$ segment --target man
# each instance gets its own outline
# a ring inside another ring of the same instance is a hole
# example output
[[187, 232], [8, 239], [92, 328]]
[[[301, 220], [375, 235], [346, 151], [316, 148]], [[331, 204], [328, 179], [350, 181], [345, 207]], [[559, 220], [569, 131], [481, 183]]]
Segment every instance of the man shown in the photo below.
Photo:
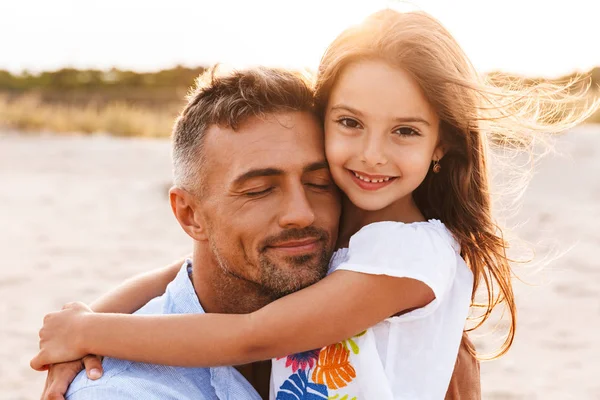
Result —
[[[209, 73], [193, 94], [177, 122], [173, 134], [173, 154], [175, 185], [170, 192], [170, 201], [174, 214], [182, 227], [194, 241], [193, 259], [183, 264], [164, 295], [147, 303], [138, 313], [249, 313], [280, 297], [308, 286], [324, 277], [336, 242], [340, 208], [338, 192], [330, 177], [324, 153], [321, 123], [314, 115], [311, 86], [290, 72], [265, 68], [258, 68], [217, 77]], [[93, 381], [80, 372], [67, 392], [67, 399], [74, 400], [109, 398], [114, 399], [251, 399], [268, 398], [270, 362], [263, 362], [241, 367], [197, 368], [180, 368], [131, 362], [106, 358], [101, 367], [96, 358], [88, 357], [84, 362], [90, 374], [93, 369], [104, 369], [103, 377]], [[478, 365], [462, 346], [448, 398], [479, 399]], [[44, 397], [62, 396], [70, 379], [80, 369], [81, 361], [51, 368]], [[316, 244], [309, 253], [296, 251], [309, 239]]]

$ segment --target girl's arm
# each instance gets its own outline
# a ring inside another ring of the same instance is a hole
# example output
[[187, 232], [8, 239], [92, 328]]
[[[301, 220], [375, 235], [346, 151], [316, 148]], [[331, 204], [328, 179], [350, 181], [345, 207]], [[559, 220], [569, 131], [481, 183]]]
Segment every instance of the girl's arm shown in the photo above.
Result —
[[186, 259], [182, 259], [166, 267], [137, 275], [127, 280], [92, 303], [91, 308], [94, 312], [101, 313], [122, 313], [129, 314], [135, 312], [152, 299], [163, 294], [169, 282], [174, 279]]
[[[163, 294], [169, 282], [175, 278], [185, 259], [183, 259], [168, 266], [146, 273], [135, 276], [127, 280], [111, 291], [103, 295], [90, 306], [92, 310], [99, 313], [131, 313], [137, 310], [153, 298]], [[98, 379], [102, 374], [103, 367], [100, 357], [89, 355], [79, 361], [57, 364], [51, 366], [47, 377], [46, 384], [42, 398], [49, 398], [53, 396], [63, 398], [69, 385], [74, 379], [79, 371], [85, 368], [89, 379]]]
[[[97, 354], [135, 361], [169, 365], [202, 367], [224, 365], [237, 365], [272, 358], [323, 347], [346, 339], [397, 313], [425, 306], [435, 299], [433, 291], [425, 284], [414, 279], [366, 274], [342, 270], [333, 273], [314, 285], [280, 299], [253, 313], [236, 315], [228, 314], [196, 314], [151, 316], [87, 313], [81, 310], [61, 319], [60, 312], [47, 321], [48, 331], [41, 331], [41, 351], [32, 362], [32, 367], [63, 361], [78, 354]], [[67, 335], [79, 352], [66, 354], [64, 340]], [[63, 333], [65, 329], [75, 335]]]

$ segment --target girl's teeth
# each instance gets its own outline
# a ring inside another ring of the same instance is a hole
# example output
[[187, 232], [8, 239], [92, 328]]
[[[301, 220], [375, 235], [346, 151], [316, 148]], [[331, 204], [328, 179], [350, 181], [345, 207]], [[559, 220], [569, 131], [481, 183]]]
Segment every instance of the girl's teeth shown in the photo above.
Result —
[[390, 177], [388, 177], [376, 180], [374, 179], [372, 180], [368, 178], [364, 177], [353, 171], [352, 171], [356, 177], [366, 182], [375, 183], [380, 183], [389, 181]]

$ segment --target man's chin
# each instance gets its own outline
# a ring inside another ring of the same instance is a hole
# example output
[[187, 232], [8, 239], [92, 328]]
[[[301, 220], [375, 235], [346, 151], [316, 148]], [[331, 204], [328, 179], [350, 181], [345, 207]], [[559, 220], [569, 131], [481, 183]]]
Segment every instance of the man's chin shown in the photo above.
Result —
[[328, 264], [323, 263], [323, 257], [318, 255], [286, 257], [286, 260], [271, 260], [267, 263], [263, 263], [262, 278], [262, 283], [263, 287], [271, 292], [277, 298], [284, 296], [302, 289], [314, 284], [326, 276]]

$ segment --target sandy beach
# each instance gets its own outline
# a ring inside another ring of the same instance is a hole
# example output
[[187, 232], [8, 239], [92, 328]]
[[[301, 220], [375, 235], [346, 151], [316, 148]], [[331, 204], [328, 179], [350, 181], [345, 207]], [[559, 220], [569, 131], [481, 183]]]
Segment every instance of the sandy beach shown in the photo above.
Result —
[[[45, 313], [58, 309], [66, 302], [76, 300], [88, 302], [130, 276], [168, 263], [190, 252], [191, 242], [175, 221], [168, 205], [167, 191], [170, 184], [170, 146], [167, 140], [122, 139], [105, 136], [22, 135], [6, 132], [0, 134], [0, 331], [0, 400], [39, 399], [46, 374], [32, 371], [28, 362], [37, 350], [37, 333]], [[555, 145], [561, 155], [550, 155], [543, 159], [524, 197], [522, 208], [514, 220], [523, 225], [515, 232], [526, 241], [551, 243], [553, 250], [566, 253], [536, 274], [525, 268], [520, 271], [529, 284], [516, 283], [519, 320], [515, 345], [505, 357], [482, 365], [483, 399], [600, 399], [600, 341], [597, 336], [600, 325], [600, 156], [600, 125], [588, 125], [563, 135]], [[485, 337], [475, 337], [480, 350], [494, 350]]]

